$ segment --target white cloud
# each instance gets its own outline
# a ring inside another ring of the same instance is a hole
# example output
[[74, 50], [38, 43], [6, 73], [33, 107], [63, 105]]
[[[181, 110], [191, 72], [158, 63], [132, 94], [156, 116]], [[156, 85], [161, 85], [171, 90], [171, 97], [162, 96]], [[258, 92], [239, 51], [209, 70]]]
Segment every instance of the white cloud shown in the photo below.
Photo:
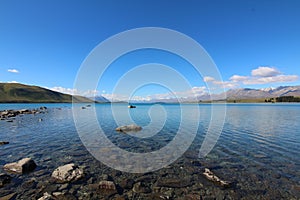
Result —
[[20, 72], [16, 69], [8, 69], [7, 71], [11, 73], [18, 73]]
[[208, 80], [215, 85], [223, 86], [225, 88], [232, 88], [240, 86], [240, 84], [247, 85], [257, 85], [261, 84], [278, 83], [284, 83], [296, 81], [300, 78], [296, 75], [285, 75], [283, 74], [278, 70], [273, 67], [259, 67], [251, 71], [251, 75], [248, 76], [234, 75], [229, 78], [229, 81], [217, 81], [210, 77], [206, 80]]
[[58, 86], [59, 87], [55, 87], [49, 88], [48, 89], [58, 92], [66, 94], [75, 95], [77, 95], [89, 97], [97, 96], [99, 93], [99, 91], [95, 90], [78, 91], [77, 89], [71, 88], [66, 88]]
[[234, 76], [230, 77], [230, 81], [235, 82], [239, 82], [247, 80], [249, 77], [237, 75], [232, 75]]
[[251, 75], [257, 77], [271, 77], [276, 76], [282, 73], [276, 69], [272, 67], [258, 67], [258, 68], [251, 71]]
[[69, 88], [58, 87], [54, 87], [52, 88], [48, 88], [51, 90], [62, 93], [66, 94], [77, 95], [78, 93], [79, 92], [75, 89]]
[[102, 96], [113, 102], [120, 101], [127, 101], [129, 100], [129, 96], [128, 95], [118, 94], [110, 94], [106, 93], [101, 95]]
[[120, 101], [127, 101], [131, 100], [136, 101], [150, 101], [154, 99], [158, 100], [167, 99], [181, 98], [192, 97], [197, 97], [203, 95], [208, 94], [207, 88], [204, 86], [200, 87], [194, 87], [189, 90], [183, 91], [176, 91], [172, 93], [171, 92], [167, 93], [154, 94], [145, 96], [133, 96], [129, 97], [128, 95], [120, 94], [102, 94], [102, 96], [108, 99], [113, 102]]
[[14, 81], [8, 81], [8, 83], [18, 83], [20, 82]]
[[237, 86], [237, 84], [233, 81], [219, 81], [212, 77], [207, 76], [202, 79], [207, 83], [211, 83], [219, 87], [220, 88], [216, 88], [214, 89], [227, 88], [232, 88]]
[[206, 76], [203, 78], [204, 82], [211, 82], [215, 81], [215, 78], [208, 76]]
[[297, 81], [299, 77], [296, 75], [277, 75], [279, 76], [265, 77], [249, 77], [249, 79], [242, 82], [243, 84], [248, 85], [264, 84], [271, 83], [283, 83]]

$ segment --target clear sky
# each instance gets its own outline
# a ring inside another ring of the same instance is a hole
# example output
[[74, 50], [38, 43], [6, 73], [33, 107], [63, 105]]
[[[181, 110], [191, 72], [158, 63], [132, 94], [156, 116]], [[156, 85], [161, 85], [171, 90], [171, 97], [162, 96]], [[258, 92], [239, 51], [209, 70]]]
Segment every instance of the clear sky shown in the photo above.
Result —
[[[16, 82], [52, 88], [62, 91], [72, 91], [74, 81], [79, 68], [86, 57], [98, 44], [113, 35], [130, 29], [144, 27], [162, 27], [175, 30], [187, 35], [195, 40], [204, 47], [216, 64], [223, 78], [225, 88], [246, 87], [254, 88], [273, 87], [281, 85], [300, 85], [300, 1], [296, 0], [202, 0], [188, 1], [152, 0], [148, 1], [142, 0], [76, 1], [58, 0], [32, 1], [0, 0], [0, 82]], [[129, 69], [135, 65], [150, 62], [164, 63], [182, 72], [190, 82], [192, 86], [198, 89], [205, 85], [203, 80], [218, 85], [219, 83], [211, 77], [197, 77], [183, 61], [176, 61], [175, 57], [168, 59], [164, 52], [146, 51], [138, 52], [134, 55], [129, 55], [118, 65], [127, 65]], [[98, 89], [100, 93], [111, 94], [113, 87], [122, 74], [116, 75], [118, 71], [116, 66], [112, 73], [107, 73]], [[148, 86], [149, 94], [162, 93], [162, 88], [152, 91]], [[140, 95], [146, 95], [145, 89]], [[151, 55], [151, 59], [147, 59], [147, 55]]]

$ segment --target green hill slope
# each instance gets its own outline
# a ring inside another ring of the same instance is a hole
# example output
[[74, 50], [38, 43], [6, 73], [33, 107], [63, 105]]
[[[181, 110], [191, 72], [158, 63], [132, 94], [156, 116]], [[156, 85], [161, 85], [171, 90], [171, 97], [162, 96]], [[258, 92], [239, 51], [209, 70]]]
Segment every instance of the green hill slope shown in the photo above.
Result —
[[[57, 92], [51, 90], [36, 86], [32, 86], [16, 83], [0, 83], [0, 103], [67, 103], [72, 102], [72, 95], [65, 94]], [[75, 102], [93, 102], [93, 101], [87, 98], [80, 96], [74, 96]]]

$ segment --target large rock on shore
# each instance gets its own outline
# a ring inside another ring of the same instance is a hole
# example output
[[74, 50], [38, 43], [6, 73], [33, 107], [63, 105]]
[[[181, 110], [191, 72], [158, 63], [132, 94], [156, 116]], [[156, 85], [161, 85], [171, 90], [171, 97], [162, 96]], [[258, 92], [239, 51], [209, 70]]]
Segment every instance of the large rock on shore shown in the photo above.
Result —
[[116, 131], [123, 132], [136, 132], [142, 130], [142, 127], [138, 126], [134, 124], [130, 124], [132, 125], [121, 126], [116, 128]]
[[17, 162], [5, 164], [3, 168], [4, 168], [4, 170], [16, 173], [21, 173], [19, 174], [26, 173], [27, 173], [34, 170], [36, 167], [37, 166], [35, 162], [30, 158], [23, 158]]
[[84, 175], [83, 170], [81, 169], [79, 169], [79, 167], [72, 163], [70, 164], [66, 164], [68, 165], [61, 166], [54, 170], [52, 174], [52, 178], [53, 178], [59, 182], [63, 183], [68, 182], [75, 181], [83, 177]]

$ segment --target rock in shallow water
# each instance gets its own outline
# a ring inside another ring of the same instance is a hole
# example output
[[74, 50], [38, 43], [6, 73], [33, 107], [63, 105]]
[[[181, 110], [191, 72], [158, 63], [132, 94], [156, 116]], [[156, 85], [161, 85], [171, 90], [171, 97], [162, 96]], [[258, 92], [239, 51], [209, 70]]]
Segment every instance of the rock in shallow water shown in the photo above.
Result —
[[142, 130], [142, 127], [138, 126], [134, 124], [130, 124], [132, 125], [121, 126], [116, 128], [116, 131], [123, 132], [136, 132]]
[[151, 191], [150, 187], [146, 186], [143, 182], [139, 182], [135, 184], [134, 185], [132, 191], [136, 193], [151, 193], [152, 189]]
[[0, 175], [0, 188], [3, 187], [3, 186], [11, 181], [11, 177], [9, 175], [2, 173]]
[[205, 168], [205, 170], [203, 174], [207, 179], [211, 181], [224, 187], [230, 187], [231, 185], [231, 183], [227, 181], [222, 180], [211, 171], [207, 168]]
[[105, 181], [100, 181], [98, 186], [100, 193], [106, 196], [110, 196], [118, 193], [115, 183], [113, 181], [109, 181], [103, 180]]
[[12, 163], [5, 164], [3, 168], [8, 171], [18, 173], [27, 173], [34, 170], [36, 167], [37, 166], [35, 162], [30, 158], [24, 158], [20, 160], [20, 161]]
[[4, 141], [0, 141], [0, 145], [10, 144], [8, 143], [10, 142]]
[[66, 164], [68, 165], [61, 166], [54, 170], [52, 174], [52, 178], [56, 179], [59, 182], [63, 182], [61, 183], [75, 181], [83, 177], [84, 174], [82, 169], [79, 169], [79, 167], [72, 163], [70, 164]]

